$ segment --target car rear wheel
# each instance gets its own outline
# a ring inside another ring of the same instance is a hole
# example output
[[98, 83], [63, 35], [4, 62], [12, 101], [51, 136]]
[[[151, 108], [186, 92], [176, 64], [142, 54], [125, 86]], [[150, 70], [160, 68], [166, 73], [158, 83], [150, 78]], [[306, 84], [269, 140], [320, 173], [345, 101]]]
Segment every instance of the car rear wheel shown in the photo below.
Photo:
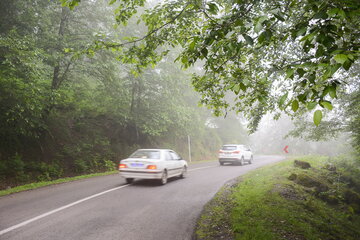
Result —
[[249, 164], [252, 164], [253, 158], [253, 157], [252, 155], [249, 161]]
[[244, 157], [241, 157], [240, 161], [240, 165], [244, 165]]
[[163, 185], [165, 185], [167, 182], [168, 177], [167, 172], [165, 169], [160, 180], [160, 184]]
[[220, 162], [221, 167], [223, 164], [224, 166], [224, 162]]
[[180, 178], [185, 178], [187, 175], [187, 168], [185, 165], [182, 170], [182, 172], [180, 176]]
[[126, 182], [129, 184], [131, 184], [133, 182], [134, 178], [126, 178]]

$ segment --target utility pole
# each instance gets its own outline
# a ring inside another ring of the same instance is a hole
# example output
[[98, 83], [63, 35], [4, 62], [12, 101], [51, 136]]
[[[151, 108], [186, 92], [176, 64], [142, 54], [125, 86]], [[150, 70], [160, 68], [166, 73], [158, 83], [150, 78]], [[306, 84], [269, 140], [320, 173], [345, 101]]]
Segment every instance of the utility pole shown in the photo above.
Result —
[[188, 146], [189, 158], [189, 162], [191, 162], [192, 161], [191, 156], [191, 142], [189, 134], [188, 137]]

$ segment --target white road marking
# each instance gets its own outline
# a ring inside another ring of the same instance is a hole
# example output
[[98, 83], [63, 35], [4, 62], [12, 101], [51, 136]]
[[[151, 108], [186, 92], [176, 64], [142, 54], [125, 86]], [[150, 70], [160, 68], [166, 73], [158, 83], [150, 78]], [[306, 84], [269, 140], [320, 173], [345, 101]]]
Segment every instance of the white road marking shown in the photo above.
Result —
[[203, 169], [214, 167], [218, 166], [217, 165], [213, 165], [211, 166], [203, 167], [191, 169], [188, 170], [189, 172], [192, 171]]
[[0, 231], [0, 236], [11, 231], [24, 226], [30, 223], [38, 220], [45, 217], [63, 210], [68, 208], [86, 201], [97, 197], [110, 192], [129, 186], [129, 184], [128, 184], [118, 187], [114, 188], [95, 194], [77, 201], [64, 206], [58, 208], [40, 215], [18, 224], [8, 228]]
[[[68, 208], [86, 201], [97, 197], [116, 190], [129, 186], [131, 184], [127, 184], [119, 187], [114, 188], [95, 194], [66, 205], [53, 210], [45, 213], [38, 216], [25, 221], [8, 228], [0, 231], [0, 236], [4, 234], [24, 226], [28, 224], [43, 218], [50, 215], [58, 212]], [[216, 166], [214, 165], [210, 166], [202, 167], [198, 168], [190, 169], [187, 171], [192, 171], [209, 168], [214, 167]]]

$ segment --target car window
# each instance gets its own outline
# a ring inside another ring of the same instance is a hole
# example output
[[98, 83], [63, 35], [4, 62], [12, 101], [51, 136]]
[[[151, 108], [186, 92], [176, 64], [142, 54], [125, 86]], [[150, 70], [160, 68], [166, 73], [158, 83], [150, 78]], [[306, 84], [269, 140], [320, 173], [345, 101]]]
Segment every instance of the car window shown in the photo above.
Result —
[[132, 158], [136, 158], [153, 159], [160, 159], [160, 151], [152, 150], [139, 150], [135, 152], [129, 157]]
[[180, 156], [174, 152], [172, 151], [170, 151], [170, 156], [171, 154], [172, 159], [176, 160], [180, 159]]
[[172, 160], [173, 159], [172, 156], [169, 151], [165, 151], [164, 153], [165, 157], [165, 160]]
[[237, 148], [237, 146], [235, 145], [231, 145], [233, 146], [222, 146], [222, 150], [236, 150]]

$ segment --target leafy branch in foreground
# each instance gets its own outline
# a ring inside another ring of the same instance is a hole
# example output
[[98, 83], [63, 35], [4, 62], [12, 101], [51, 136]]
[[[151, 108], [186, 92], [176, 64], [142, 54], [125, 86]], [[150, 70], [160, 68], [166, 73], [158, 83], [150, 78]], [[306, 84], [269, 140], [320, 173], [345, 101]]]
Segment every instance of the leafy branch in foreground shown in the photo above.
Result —
[[[339, 0], [291, 0], [273, 1], [269, 0], [199, 1], [164, 1], [151, 9], [146, 9], [141, 18], [149, 32], [143, 37], [132, 38], [132, 47], [124, 47], [125, 43], [110, 43], [99, 41], [95, 48], [110, 48], [117, 50], [121, 61], [138, 66], [138, 72], [145, 66], [157, 63], [175, 44], [184, 48], [178, 59], [186, 69], [198, 62], [203, 63], [203, 73], [194, 75], [192, 80], [195, 88], [202, 96], [201, 103], [210, 106], [218, 116], [230, 109], [243, 113], [250, 121], [250, 129], [255, 131], [263, 114], [278, 109], [290, 115], [300, 114], [300, 108], [315, 112], [313, 119], [316, 126], [320, 124], [324, 109], [329, 110], [333, 108], [332, 101], [337, 98], [337, 91], [345, 84], [343, 76], [359, 58], [360, 36], [360, 2], [356, 0], [343, 1]], [[124, 24], [137, 13], [136, 9], [145, 6], [145, 1], [139, 0], [116, 1], [112, 0], [109, 4], [118, 4], [115, 14], [119, 23]], [[72, 7], [76, 6], [81, 0], [61, 0], [63, 4]], [[224, 99], [228, 92], [232, 92], [232, 106]]]

